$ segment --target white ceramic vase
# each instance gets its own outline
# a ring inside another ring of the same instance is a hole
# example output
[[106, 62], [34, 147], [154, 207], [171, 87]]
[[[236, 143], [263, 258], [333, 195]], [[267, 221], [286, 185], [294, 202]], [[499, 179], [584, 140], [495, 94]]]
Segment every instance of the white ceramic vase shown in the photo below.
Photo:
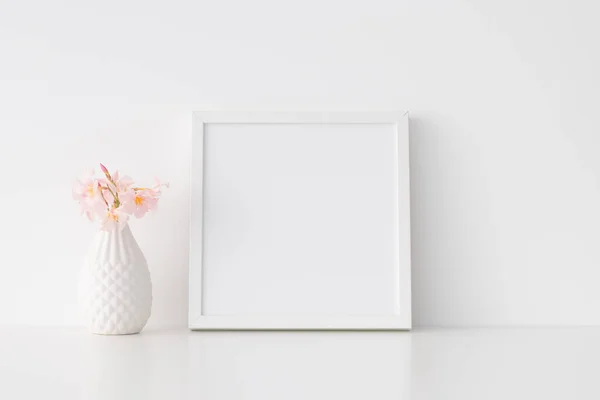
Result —
[[97, 234], [88, 252], [81, 273], [79, 283], [79, 301], [85, 326], [94, 334], [119, 335], [139, 333], [146, 324], [151, 314], [152, 296], [152, 285], [147, 262], [128, 225], [121, 230], [117, 228], [110, 231], [101, 230]]

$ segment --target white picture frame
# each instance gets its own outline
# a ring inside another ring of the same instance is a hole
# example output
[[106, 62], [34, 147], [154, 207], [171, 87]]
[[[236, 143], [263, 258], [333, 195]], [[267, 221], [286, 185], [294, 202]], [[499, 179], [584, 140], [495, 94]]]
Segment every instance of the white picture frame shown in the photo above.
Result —
[[193, 330], [409, 330], [411, 326], [410, 208], [408, 112], [329, 112], [199, 111], [193, 113], [190, 229], [189, 328]]

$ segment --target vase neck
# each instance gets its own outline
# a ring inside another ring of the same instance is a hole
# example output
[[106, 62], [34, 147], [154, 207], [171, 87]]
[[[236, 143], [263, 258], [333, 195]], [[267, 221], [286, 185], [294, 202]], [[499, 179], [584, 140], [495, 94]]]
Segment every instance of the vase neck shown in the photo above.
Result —
[[133, 258], [143, 258], [141, 251], [128, 225], [125, 225], [122, 229], [100, 230], [96, 237], [94, 246], [96, 257], [105, 258], [114, 263], [119, 261], [124, 262]]
[[116, 227], [110, 230], [100, 230], [97, 235], [102, 240], [106, 242], [119, 243], [135, 241], [135, 240], [131, 231], [128, 224], [127, 224], [121, 228]]

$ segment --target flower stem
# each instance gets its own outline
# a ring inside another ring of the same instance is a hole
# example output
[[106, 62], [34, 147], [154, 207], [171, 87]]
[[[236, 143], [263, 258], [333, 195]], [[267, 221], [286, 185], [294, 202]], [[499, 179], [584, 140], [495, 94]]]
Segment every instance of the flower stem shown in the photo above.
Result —
[[110, 191], [110, 192], [113, 196], [114, 200], [113, 206], [116, 208], [120, 206], [120, 201], [118, 197], [118, 193], [113, 192], [113, 191], [108, 184], [107, 186], [103, 187], [105, 186], [101, 187], [104, 188]]
[[108, 207], [108, 203], [105, 197], [104, 196], [103, 192], [103, 188], [104, 187], [100, 186], [100, 193], [101, 197], [103, 200], [106, 206]]

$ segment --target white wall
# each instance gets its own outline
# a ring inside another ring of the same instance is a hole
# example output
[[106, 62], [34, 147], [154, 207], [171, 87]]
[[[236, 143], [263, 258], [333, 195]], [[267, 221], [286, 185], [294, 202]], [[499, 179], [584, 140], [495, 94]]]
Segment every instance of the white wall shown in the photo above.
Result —
[[73, 177], [100, 161], [140, 179], [156, 175], [171, 182], [157, 215], [132, 223], [132, 228], [150, 263], [155, 287], [153, 325], [185, 325], [187, 309], [188, 167], [192, 109], [411, 109], [414, 323], [420, 325], [600, 324], [600, 208], [599, 109], [600, 69], [596, 4], [591, 1], [372, 0], [368, 1], [307, 0], [292, 2], [270, 0], [240, 1], [31, 1], [3, 0], [0, 7], [0, 323], [47, 324], [78, 323], [75, 287], [81, 261], [95, 229], [80, 217], [69, 193]]

